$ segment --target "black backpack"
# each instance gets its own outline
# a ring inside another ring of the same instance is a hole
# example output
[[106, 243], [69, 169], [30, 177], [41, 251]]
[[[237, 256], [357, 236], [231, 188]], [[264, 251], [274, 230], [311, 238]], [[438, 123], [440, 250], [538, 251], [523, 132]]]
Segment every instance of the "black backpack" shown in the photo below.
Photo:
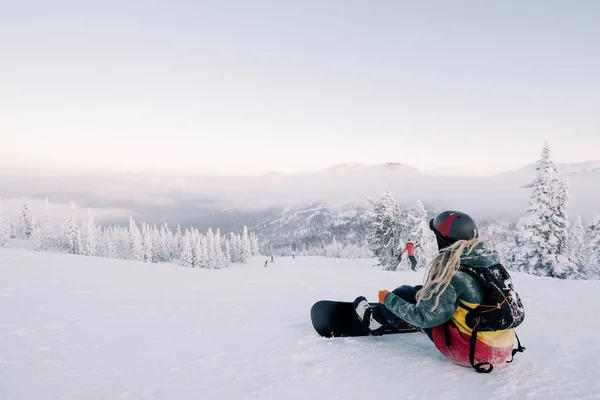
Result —
[[[474, 363], [474, 357], [477, 332], [505, 330], [515, 328], [523, 322], [525, 316], [524, 308], [519, 295], [514, 289], [510, 275], [502, 265], [498, 264], [485, 268], [479, 268], [461, 264], [458, 270], [473, 276], [481, 285], [484, 290], [484, 300], [475, 308], [471, 308], [461, 303], [460, 306], [468, 310], [465, 320], [472, 332], [470, 343], [470, 363], [477, 372], [488, 373], [492, 371], [493, 367], [489, 362]], [[511, 359], [509, 363], [513, 361], [514, 355], [525, 350], [515, 332], [518, 345], [518, 349], [513, 349]], [[482, 368], [487, 364], [489, 368]]]

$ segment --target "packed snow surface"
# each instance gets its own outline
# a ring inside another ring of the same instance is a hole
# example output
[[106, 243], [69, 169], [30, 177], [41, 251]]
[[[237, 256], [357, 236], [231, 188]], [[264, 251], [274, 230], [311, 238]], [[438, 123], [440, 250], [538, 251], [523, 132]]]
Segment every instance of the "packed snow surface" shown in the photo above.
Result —
[[351, 300], [362, 294], [375, 301], [378, 289], [421, 283], [422, 272], [384, 272], [371, 266], [371, 260], [347, 260], [312, 257], [278, 258], [265, 269], [263, 256], [222, 270], [193, 269], [174, 266], [0, 248], [0, 399], [61, 399], [330, 399], [596, 399], [600, 397], [600, 348], [598, 312], [600, 301], [600, 281], [560, 281], [513, 273], [513, 280], [524, 301], [527, 317], [518, 332], [527, 351], [517, 355], [513, 364], [497, 365], [491, 374], [478, 374], [471, 369], [454, 365], [441, 356], [424, 334], [416, 333], [378, 337], [325, 339], [315, 334], [309, 321], [310, 306], [319, 299]]

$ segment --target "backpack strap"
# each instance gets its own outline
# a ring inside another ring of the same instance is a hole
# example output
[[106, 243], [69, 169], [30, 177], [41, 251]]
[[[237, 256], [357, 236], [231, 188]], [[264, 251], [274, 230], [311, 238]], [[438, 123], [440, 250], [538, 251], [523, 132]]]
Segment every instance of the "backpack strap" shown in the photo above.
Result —
[[449, 327], [450, 321], [448, 321], [443, 325], [444, 337], [446, 346], [449, 347], [451, 343], [450, 342], [450, 336]]
[[518, 352], [525, 352], [523, 351], [527, 349], [521, 345], [520, 341], [516, 332], [515, 330], [515, 336], [517, 340], [517, 344], [518, 346], [517, 348], [512, 350], [511, 359], [512, 360], [507, 361], [507, 363], [511, 363], [513, 361], [514, 357], [514, 355]]
[[[475, 351], [477, 340], [478, 325], [476, 325], [473, 330], [471, 336], [470, 342], [469, 359], [471, 366], [479, 373], [490, 373], [493, 369], [493, 365], [488, 362], [482, 362], [475, 364], [474, 359]], [[490, 368], [483, 368], [487, 365]]]

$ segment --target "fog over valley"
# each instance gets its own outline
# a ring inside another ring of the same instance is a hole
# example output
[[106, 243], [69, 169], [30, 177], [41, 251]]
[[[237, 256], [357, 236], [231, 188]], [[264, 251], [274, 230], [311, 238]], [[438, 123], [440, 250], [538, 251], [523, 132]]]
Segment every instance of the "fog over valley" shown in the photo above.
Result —
[[[465, 210], [478, 218], [489, 219], [515, 219], [525, 215], [531, 190], [523, 187], [535, 177], [535, 164], [530, 164], [520, 169], [490, 176], [442, 176], [424, 172], [397, 162], [377, 165], [345, 164], [314, 172], [294, 174], [271, 173], [255, 177], [212, 177], [206, 176], [87, 172], [78, 174], [30, 172], [26, 174], [13, 170], [5, 170], [0, 175], [0, 189], [5, 215], [17, 214], [27, 201], [34, 216], [44, 213], [43, 200], [49, 197], [51, 218], [64, 218], [68, 211], [70, 201], [74, 200], [81, 212], [91, 207], [99, 224], [126, 224], [129, 216], [151, 223], [159, 224], [165, 222], [204, 229], [217, 224], [224, 229], [238, 229], [241, 224], [253, 225], [274, 217], [285, 211], [301, 208], [311, 203], [320, 202], [333, 206], [348, 204], [365, 205], [368, 197], [379, 198], [388, 189], [400, 203], [411, 203], [418, 199], [432, 207]], [[580, 214], [583, 220], [591, 218], [600, 208], [600, 161], [590, 161], [576, 164], [559, 164], [559, 169], [570, 179], [572, 198], [569, 204], [570, 217]]]

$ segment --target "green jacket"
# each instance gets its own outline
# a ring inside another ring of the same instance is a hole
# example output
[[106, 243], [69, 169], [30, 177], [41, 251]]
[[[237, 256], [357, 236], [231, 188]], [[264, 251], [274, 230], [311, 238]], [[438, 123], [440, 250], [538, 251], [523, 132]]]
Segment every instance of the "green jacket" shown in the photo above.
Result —
[[[406, 301], [391, 292], [384, 299], [384, 305], [401, 319], [417, 327], [424, 328], [431, 328], [447, 322], [457, 310], [459, 298], [471, 303], [481, 303], [483, 299], [483, 293], [479, 283], [471, 276], [458, 270], [452, 278], [450, 284], [444, 293], [440, 296], [437, 308], [433, 310], [435, 303], [435, 296], [428, 300], [422, 300], [419, 306]], [[463, 253], [461, 257], [461, 264], [467, 264], [476, 267], [488, 267], [501, 262], [497, 253], [486, 248], [484, 242], [475, 247], [470, 254]]]

